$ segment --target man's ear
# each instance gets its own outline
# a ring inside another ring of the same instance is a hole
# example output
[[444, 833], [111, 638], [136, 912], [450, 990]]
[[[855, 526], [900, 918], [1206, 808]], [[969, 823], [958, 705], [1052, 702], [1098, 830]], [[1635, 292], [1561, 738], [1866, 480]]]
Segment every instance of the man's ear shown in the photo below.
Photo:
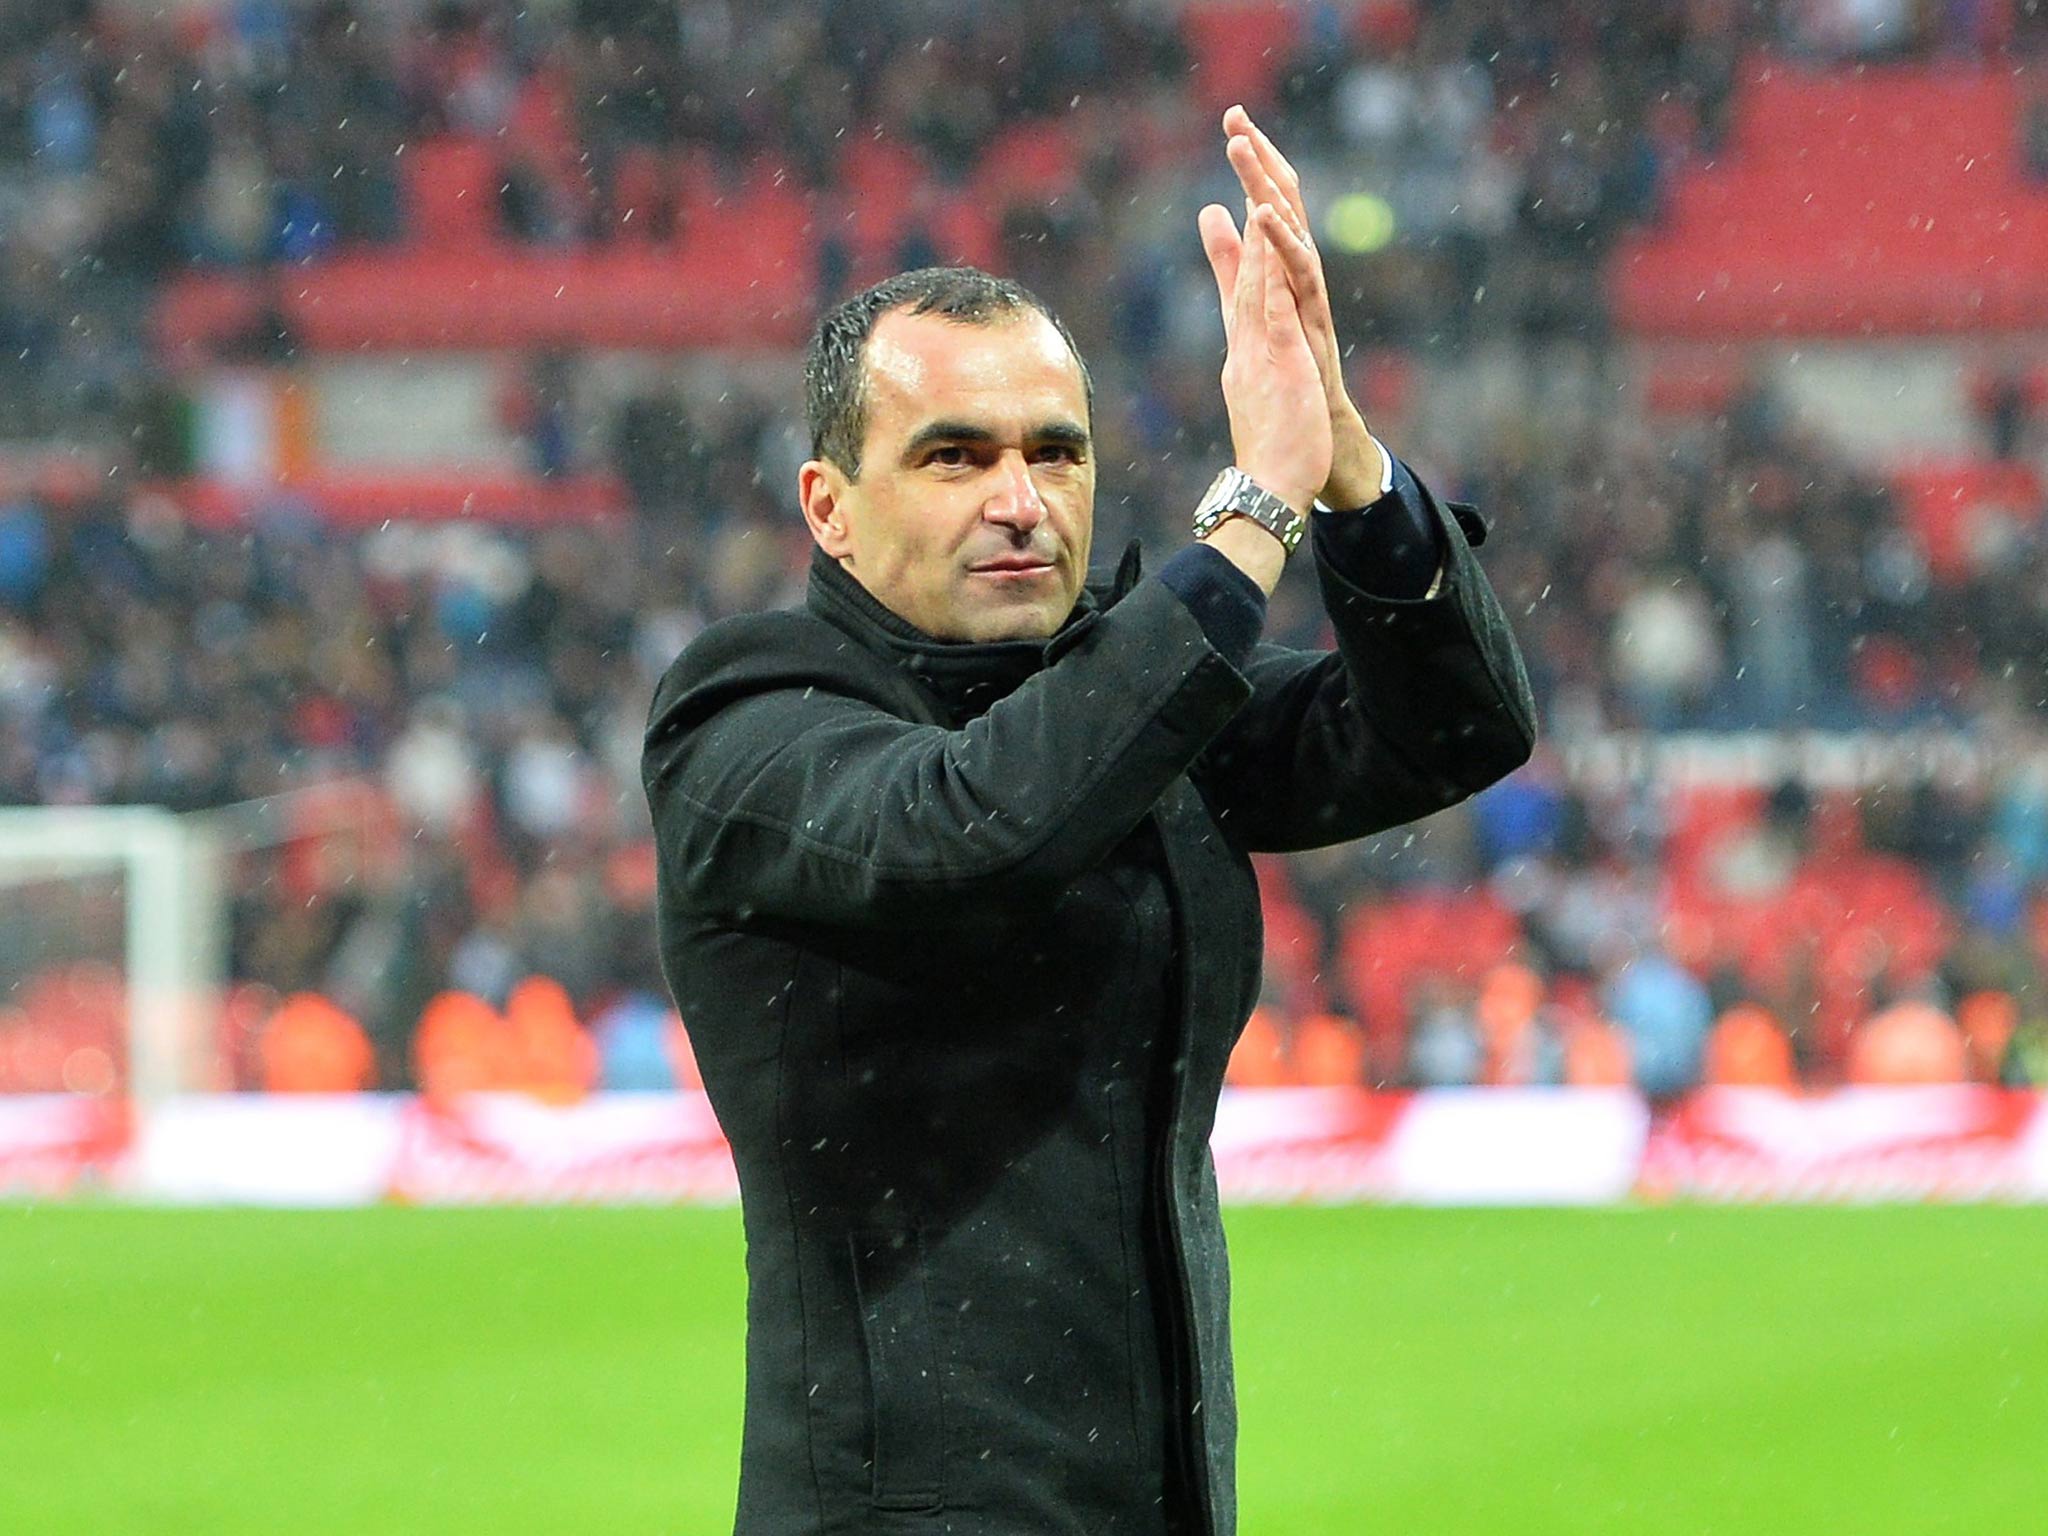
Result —
[[850, 481], [842, 468], [829, 460], [813, 459], [802, 464], [799, 475], [799, 495], [805, 521], [816, 543], [833, 560], [844, 560], [851, 554], [851, 538], [847, 524]]

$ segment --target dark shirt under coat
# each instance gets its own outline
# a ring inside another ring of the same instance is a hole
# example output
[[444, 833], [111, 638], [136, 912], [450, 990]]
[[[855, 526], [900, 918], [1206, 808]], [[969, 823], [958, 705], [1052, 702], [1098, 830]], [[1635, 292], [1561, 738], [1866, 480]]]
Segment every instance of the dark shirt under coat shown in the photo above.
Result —
[[1250, 853], [1321, 847], [1415, 819], [1467, 797], [1527, 760], [1534, 711], [1518, 649], [1470, 547], [1484, 532], [1468, 508], [1445, 509], [1402, 467], [1398, 508], [1435, 532], [1445, 566], [1436, 596], [1402, 600], [1368, 592], [1354, 514], [1318, 514], [1311, 546], [1338, 650], [1313, 654], [1263, 644], [1237, 666], [1217, 647], [1223, 625], [1128, 557], [1113, 587], [1088, 593], [1052, 640], [948, 645], [921, 635], [820, 555], [804, 609], [732, 619], [704, 631], [658, 687], [642, 766], [657, 833], [662, 962], [740, 1175], [749, 1278], [746, 1407], [736, 1531], [740, 1536], [888, 1532], [1024, 1536], [1235, 1532], [1234, 1413], [1224, 1237], [1208, 1143], [1227, 1059], [1257, 994], [1263, 942]]

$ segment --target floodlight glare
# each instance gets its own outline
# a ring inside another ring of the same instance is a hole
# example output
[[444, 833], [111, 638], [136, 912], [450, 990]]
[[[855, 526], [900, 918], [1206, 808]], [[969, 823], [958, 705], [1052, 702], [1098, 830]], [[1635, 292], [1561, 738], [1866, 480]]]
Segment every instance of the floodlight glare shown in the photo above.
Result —
[[1326, 238], [1337, 249], [1353, 254], [1366, 254], [1381, 250], [1392, 241], [1396, 232], [1396, 218], [1391, 206], [1383, 197], [1363, 192], [1343, 195], [1333, 200], [1326, 216], [1325, 226]]

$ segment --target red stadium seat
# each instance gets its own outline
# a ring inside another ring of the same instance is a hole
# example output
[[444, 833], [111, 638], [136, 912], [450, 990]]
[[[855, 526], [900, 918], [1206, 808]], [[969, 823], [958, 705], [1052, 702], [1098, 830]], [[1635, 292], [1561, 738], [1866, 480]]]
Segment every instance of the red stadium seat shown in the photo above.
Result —
[[987, 150], [975, 174], [975, 182], [988, 202], [997, 206], [1016, 201], [1046, 203], [1075, 189], [1079, 182], [1080, 160], [1073, 132], [1066, 123], [1055, 119], [1020, 122], [1004, 130]]
[[607, 231], [608, 237], [642, 245], [656, 242], [672, 218], [675, 206], [674, 178], [665, 156], [652, 149], [637, 147], [622, 153], [615, 168], [612, 196], [612, 227]]
[[1270, 103], [1275, 94], [1278, 78], [1293, 48], [1299, 24], [1297, 10], [1283, 0], [1193, 0], [1182, 13], [1183, 36], [1193, 57], [1191, 87], [1201, 106], [1218, 115], [1228, 106], [1240, 102], [1255, 113]]
[[1296, 904], [1280, 896], [1263, 901], [1265, 973], [1268, 985], [1278, 988], [1296, 1006], [1320, 1006], [1320, 977], [1324, 939], [1320, 926]]
[[1658, 352], [1650, 360], [1642, 382], [1644, 410], [1653, 416], [1663, 418], [1710, 418], [1724, 415], [1743, 387], [1747, 366], [1744, 358], [1717, 344], [1705, 352], [1689, 347]]
[[2020, 84], [2010, 70], [1947, 64], [1816, 71], [1759, 56], [1741, 68], [1731, 139], [1720, 158], [1679, 172], [1660, 225], [1622, 241], [1609, 268], [1614, 311], [1631, 330], [1709, 337], [2033, 328], [2048, 322], [2048, 191], [2027, 177], [2018, 157]]
[[1766, 796], [1762, 788], [1752, 785], [1693, 784], [1673, 788], [1666, 800], [1664, 811], [1666, 825], [1665, 858], [1674, 880], [1689, 884], [1702, 876], [1706, 862], [1726, 839], [1755, 826], [1763, 813]]
[[1348, 916], [1340, 938], [1338, 966], [1347, 1009], [1365, 1031], [1376, 1070], [1391, 1070], [1404, 1056], [1411, 997], [1416, 981], [1429, 975], [1449, 977], [1475, 988], [1487, 969], [1513, 957], [1520, 943], [1520, 928], [1513, 914], [1484, 892], [1455, 895], [1433, 894], [1355, 908]]
[[839, 159], [839, 187], [846, 217], [846, 231], [864, 269], [884, 265], [902, 235], [915, 193], [928, 174], [914, 150], [897, 140], [869, 133], [850, 135]]
[[421, 141], [407, 146], [403, 171], [407, 208], [407, 231], [411, 244], [440, 252], [486, 247], [499, 236], [498, 196], [502, 178], [498, 152], [490, 145], [463, 138], [445, 137]]
[[2006, 378], [2016, 376], [2021, 397], [2030, 408], [2038, 411], [2048, 406], [2048, 366], [2038, 364], [2017, 370], [1982, 368], [1972, 369], [1968, 379], [1968, 394], [1972, 405], [1980, 411], [1988, 409], [1993, 402], [1994, 395]]
[[1937, 577], [1950, 581], [1966, 575], [1973, 565], [1973, 548], [1981, 539], [1998, 534], [2001, 525], [2009, 531], [2031, 530], [2041, 523], [2044, 488], [2038, 471], [2030, 463], [1969, 460], [1924, 463], [1895, 473], [1892, 479], [1910, 523]]

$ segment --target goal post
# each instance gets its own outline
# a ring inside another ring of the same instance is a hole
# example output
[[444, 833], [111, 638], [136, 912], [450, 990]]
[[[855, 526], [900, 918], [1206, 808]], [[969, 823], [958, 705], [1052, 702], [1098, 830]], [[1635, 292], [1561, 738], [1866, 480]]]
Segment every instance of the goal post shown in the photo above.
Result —
[[225, 980], [227, 957], [220, 826], [210, 815], [179, 815], [158, 807], [58, 807], [0, 809], [0, 1004], [19, 1009], [51, 968], [71, 963], [104, 968], [116, 978], [124, 1015], [125, 1072], [116, 1063], [115, 1084], [144, 1104], [204, 1085], [201, 1065], [209, 1058]]
[[[50, 806], [0, 809], [0, 1091], [121, 1092], [147, 1106], [174, 1095], [231, 1088], [233, 1070], [223, 1057], [223, 1020], [229, 993], [233, 888], [249, 874], [241, 856], [294, 847], [316, 848], [335, 861], [343, 884], [359, 869], [391, 869], [406, 845], [387, 795], [370, 779], [342, 775], [262, 798], [182, 814], [151, 806]], [[76, 1075], [63, 1067], [67, 1059], [90, 1064]]]

